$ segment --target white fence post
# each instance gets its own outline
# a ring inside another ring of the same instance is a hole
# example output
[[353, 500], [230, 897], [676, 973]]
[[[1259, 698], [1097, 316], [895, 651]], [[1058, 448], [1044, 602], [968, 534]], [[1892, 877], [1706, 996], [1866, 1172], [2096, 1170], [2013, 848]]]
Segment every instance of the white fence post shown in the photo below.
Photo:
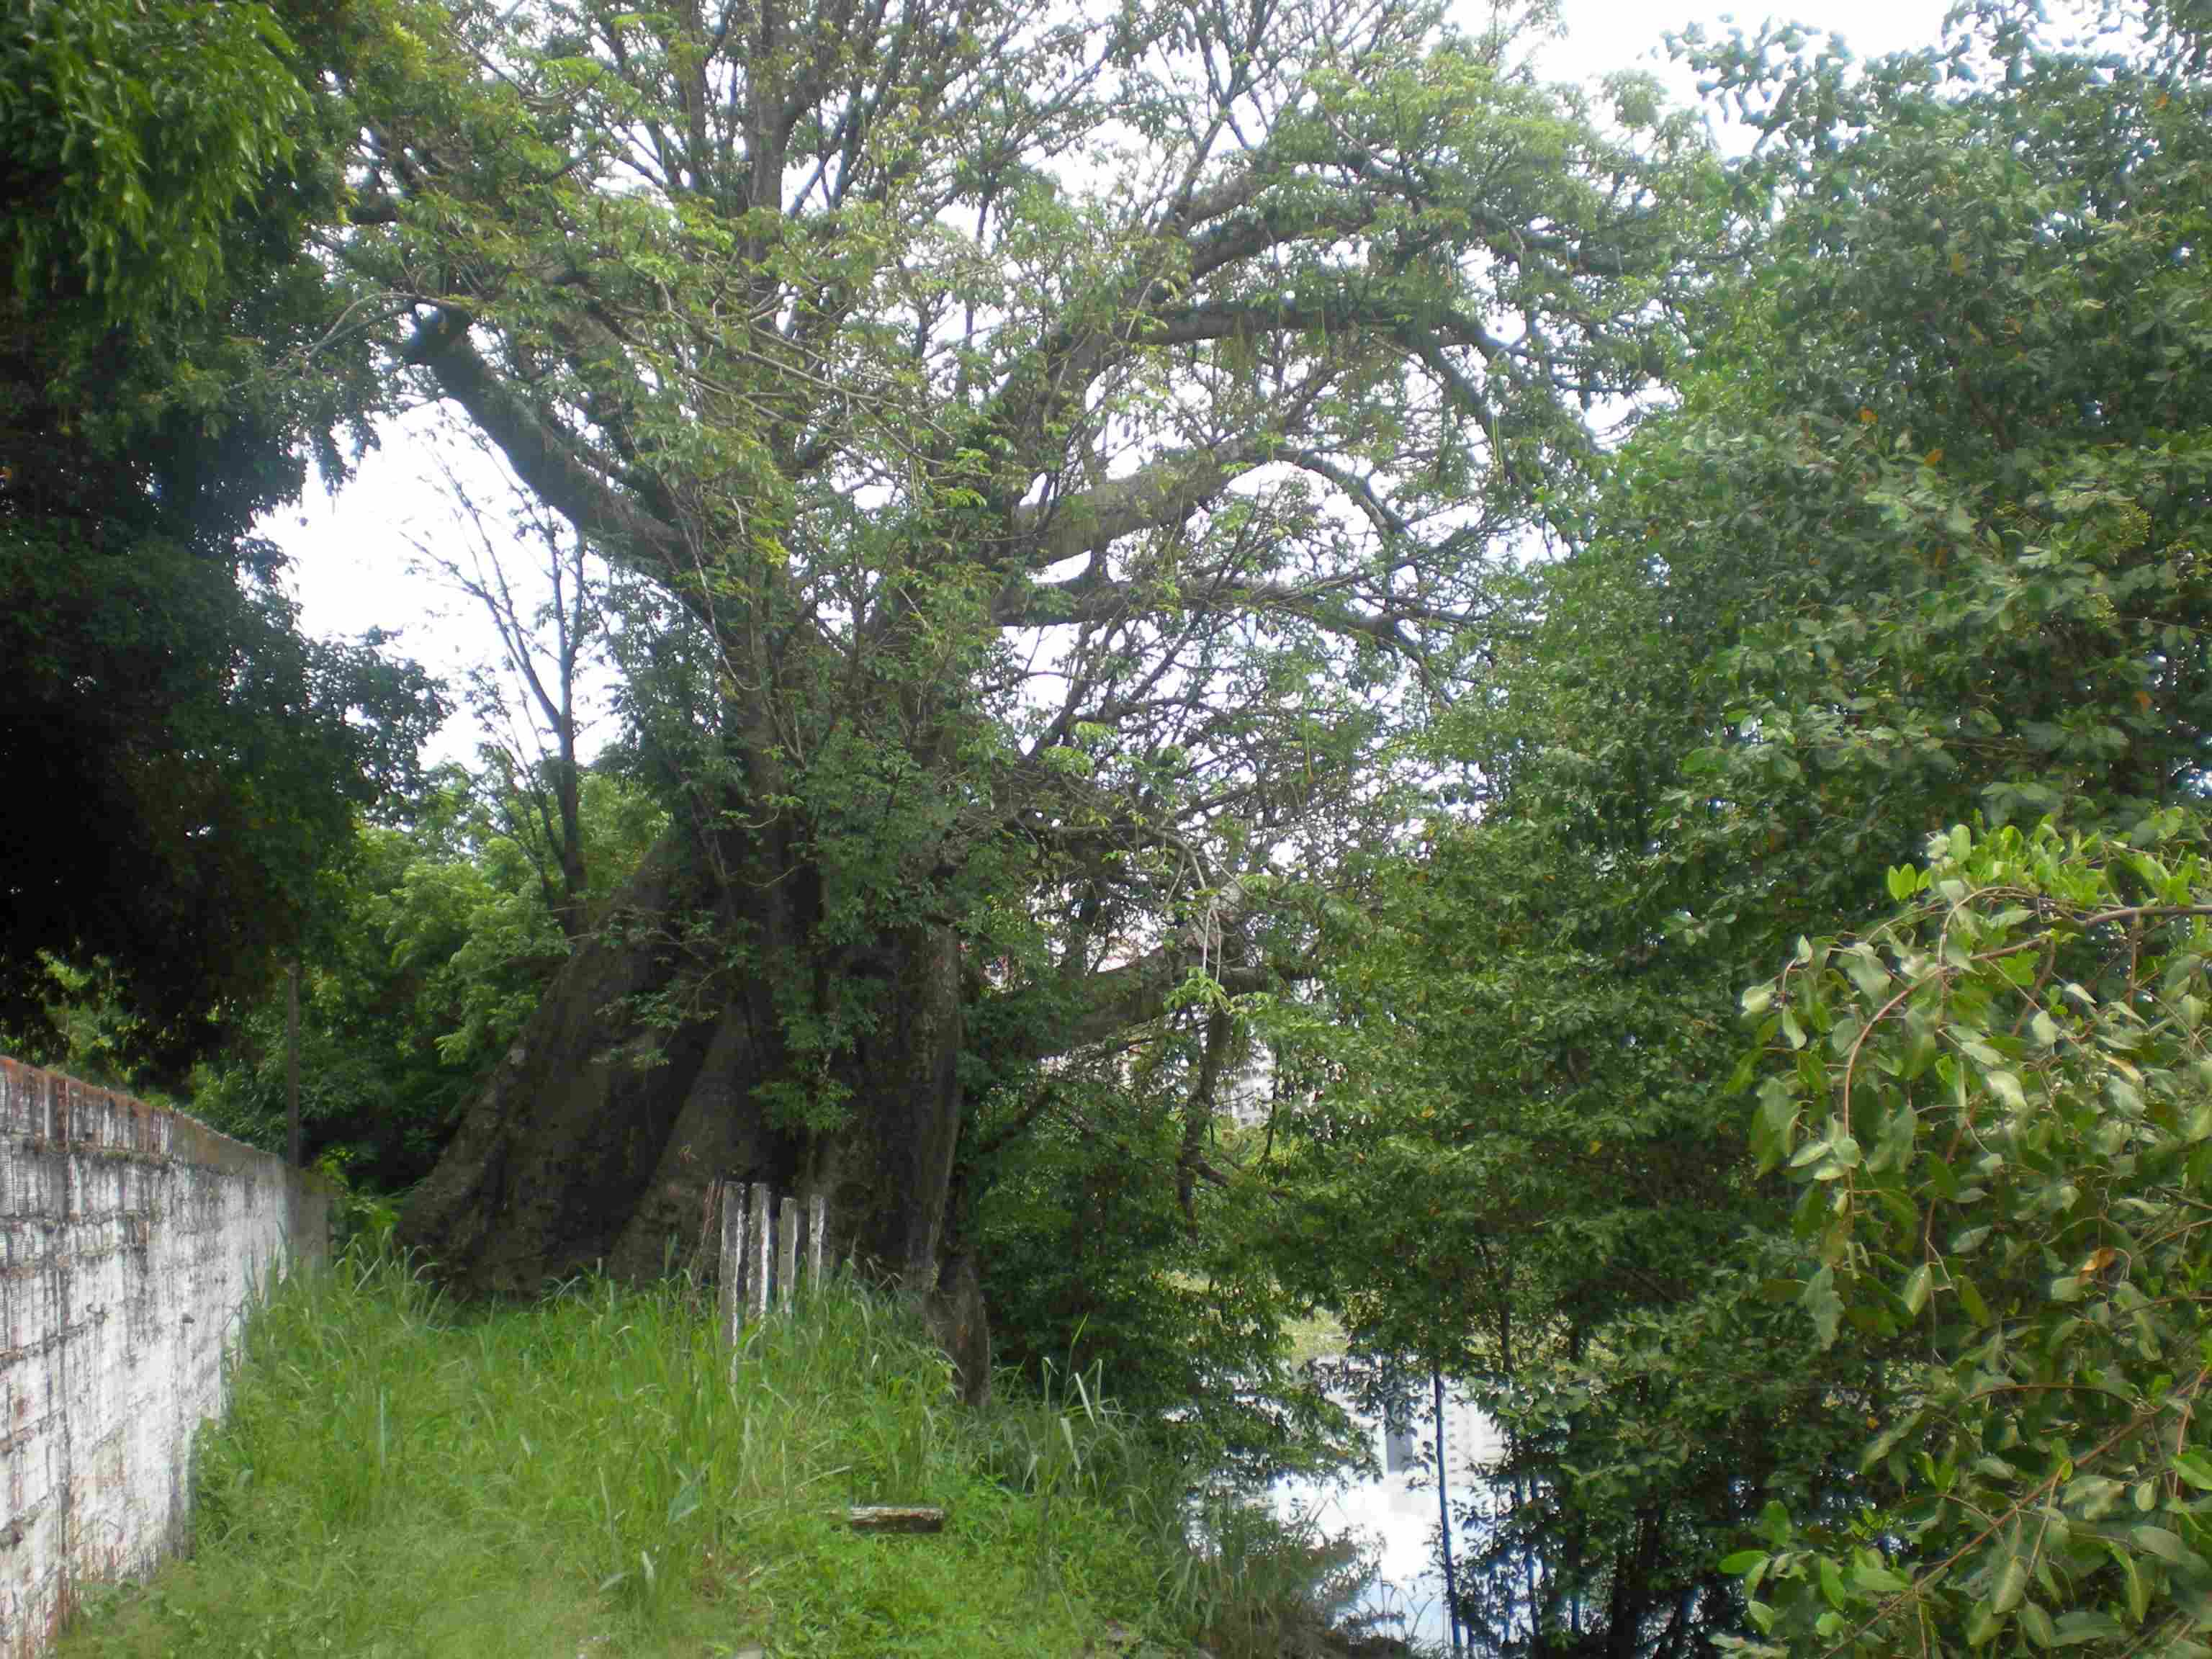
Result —
[[802, 1255], [805, 1261], [811, 1289], [818, 1289], [822, 1280], [827, 1205], [822, 1194], [811, 1194], [804, 1212], [806, 1243], [801, 1250], [802, 1209], [795, 1195], [776, 1200], [768, 1183], [744, 1184], [726, 1180], [716, 1188], [722, 1211], [718, 1305], [725, 1339], [734, 1346], [747, 1322], [764, 1317], [772, 1306], [787, 1311], [797, 1301]]
[[769, 1187], [765, 1183], [754, 1183], [750, 1188], [750, 1235], [747, 1254], [748, 1284], [746, 1287], [746, 1303], [750, 1319], [764, 1318], [769, 1308], [771, 1256]]
[[721, 1240], [719, 1283], [721, 1328], [726, 1341], [735, 1344], [744, 1320], [740, 1284], [745, 1254], [745, 1216], [742, 1188], [726, 1179], [718, 1187], [721, 1213]]
[[799, 1219], [799, 1207], [795, 1199], [787, 1195], [781, 1200], [779, 1212], [779, 1231], [777, 1254], [778, 1278], [775, 1288], [776, 1299], [781, 1310], [788, 1311], [793, 1305], [795, 1288]]

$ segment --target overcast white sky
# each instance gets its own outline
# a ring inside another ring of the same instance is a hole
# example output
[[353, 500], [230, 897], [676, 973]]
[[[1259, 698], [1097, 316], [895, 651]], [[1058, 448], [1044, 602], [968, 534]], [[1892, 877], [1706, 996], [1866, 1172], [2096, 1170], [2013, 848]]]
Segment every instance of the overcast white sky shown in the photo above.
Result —
[[[458, 685], [464, 672], [495, 653], [494, 638], [465, 601], [412, 569], [416, 540], [447, 544], [465, 559], [453, 509], [435, 484], [439, 444], [428, 413], [391, 424], [383, 444], [334, 501], [314, 485], [301, 507], [277, 514], [263, 528], [294, 556], [290, 585], [301, 606], [303, 628], [312, 635], [354, 636], [374, 626], [399, 632], [404, 650]], [[1748, 27], [1771, 17], [1837, 32], [1860, 58], [1935, 42], [1940, 33], [1948, 0], [1789, 0], [1770, 6], [1706, 3], [1704, 0], [1564, 0], [1566, 37], [1543, 47], [1541, 63], [1553, 79], [1580, 80], [1638, 65], [1651, 69], [1686, 103], [1694, 98], [1689, 76], [1663, 59], [1662, 36], [1696, 21], [1718, 33], [1731, 17]], [[437, 758], [469, 759], [478, 739], [465, 714], [456, 715], [434, 750]], [[447, 457], [465, 477], [476, 459], [457, 444]]]

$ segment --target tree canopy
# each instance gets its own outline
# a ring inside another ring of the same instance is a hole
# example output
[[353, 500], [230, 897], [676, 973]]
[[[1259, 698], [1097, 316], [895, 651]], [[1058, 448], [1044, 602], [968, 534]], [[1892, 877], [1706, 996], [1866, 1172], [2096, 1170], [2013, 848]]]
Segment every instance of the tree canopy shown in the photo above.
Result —
[[[2054, 45], [2015, 8], [1968, 8], [1955, 48], [1862, 66], [1785, 31], [1697, 50], [1708, 79], [1765, 135], [1728, 181], [1735, 259], [1698, 298], [1678, 400], [1644, 421], [1608, 471], [1586, 546], [1530, 575], [1492, 696], [1442, 722], [1438, 753], [1480, 822], [1436, 810], [1420, 854], [1384, 863], [1329, 957], [1334, 1033], [1302, 1008], [1276, 1017], [1310, 1079], [1285, 1269], [1342, 1298], [1362, 1330], [1470, 1375], [1508, 1432], [1506, 1512], [1478, 1519], [1479, 1627], [1528, 1651], [1685, 1652], [1744, 1627], [1741, 1591], [1715, 1569], [1717, 1541], [1742, 1540], [1767, 1504], [1814, 1535], [1878, 1499], [1859, 1466], [1868, 1430], [1904, 1420], [1928, 1382], [1904, 1321], [1835, 1290], [1862, 1258], [1832, 1237], [1809, 1265], [1789, 1218], [1794, 1193], [1754, 1165], [1738, 994], [1819, 939], [1874, 929], [1931, 833], [1965, 822], [2130, 836], [2197, 835], [2204, 764], [2203, 432], [2203, 85], [2195, 34], [2150, 26], [2087, 47]], [[1875, 1024], [1867, 1012], [1811, 1026], [1776, 1001], [1765, 1035], [1814, 1072]], [[1929, 1642], [2056, 1627], [1989, 1622], [1980, 1576], [1932, 1595]], [[1829, 1644], [1854, 1627], [1812, 1565], [1792, 1642]], [[1911, 1521], [1905, 1561], [1933, 1566], [1965, 1510]], [[1898, 1602], [1862, 1629], [1867, 1651], [1917, 1650]], [[1838, 1164], [1808, 1158], [1807, 1218], [1838, 1194]], [[1884, 1528], [1902, 1506], [1851, 1535], [1909, 1579]], [[2179, 1627], [2137, 1607], [2109, 1650]], [[2060, 903], [2046, 875], [1987, 905]], [[2062, 1251], [2014, 1208], [2014, 1249]], [[1891, 1193], [1941, 1212], [1917, 1165]]]
[[[1641, 386], [1682, 230], [1653, 181], [1662, 167], [1512, 71], [1505, 40], [1458, 39], [1419, 9], [1265, 8], [1246, 17], [1176, 7], [1102, 22], [983, 8], [746, 19], [703, 8], [643, 14], [590, 5], [430, 15], [472, 58], [364, 70], [357, 94], [370, 141], [341, 255], [413, 319], [405, 356], [501, 446], [526, 483], [693, 612], [722, 659], [732, 763], [746, 794], [795, 818], [850, 927], [901, 919], [977, 847], [1018, 835], [1061, 860], [1171, 866], [1106, 877], [1109, 888], [1188, 879], [1212, 819], [1297, 816], [1283, 777], [1332, 778], [1402, 702], [1406, 669], [1486, 599], [1479, 577], [1499, 536], [1538, 519], [1540, 490], [1589, 451], [1576, 403]], [[885, 819], [875, 784], [905, 797]]]
[[52, 988], [44, 959], [108, 959], [141, 1008], [140, 1030], [170, 1073], [211, 1039], [223, 1000], [258, 990], [275, 951], [294, 942], [316, 866], [348, 834], [352, 814], [404, 781], [437, 705], [421, 674], [384, 660], [374, 639], [348, 646], [303, 640], [277, 581], [281, 556], [252, 532], [260, 517], [299, 493], [310, 444], [341, 474], [337, 434], [374, 401], [368, 354], [330, 337], [339, 308], [302, 241], [308, 216], [329, 199], [329, 158], [298, 140], [312, 126], [306, 64], [266, 7], [137, 7], [36, 4], [0, 52], [0, 644], [11, 678], [0, 722], [0, 769], [38, 809], [18, 815], [1, 884], [0, 1023], [33, 1041]]
[[[357, 65], [358, 179], [334, 257], [385, 296], [425, 386], [454, 402], [502, 450], [520, 478], [617, 564], [653, 580], [698, 644], [665, 743], [680, 745], [678, 833], [622, 967], [612, 949], [577, 969], [657, 1048], [678, 1120], [731, 988], [751, 998], [742, 1093], [761, 1114], [716, 1156], [814, 1170], [843, 1147], [876, 1173], [852, 1179], [867, 1252], [928, 1280], [945, 1244], [971, 1010], [1021, 1000], [1024, 1021], [994, 1020], [1003, 1059], [1062, 1051], [1154, 1018], [1194, 965], [1223, 986], [1272, 982], [1263, 885], [1291, 860], [1325, 865], [1366, 833], [1392, 732], [1462, 672], [1459, 629], [1488, 605], [1498, 552], [1573, 512], [1590, 402], [1640, 388], [1665, 356], [1692, 223], [1669, 180], [1703, 154], [1684, 125], [1644, 127], [1648, 98], [1602, 120], [1517, 67], [1510, 29], [1474, 38], [1421, 6], [1168, 6], [1110, 16], [892, 4], [754, 14], [702, 5], [639, 14], [606, 5], [416, 12]], [[632, 1169], [619, 1190], [686, 1191], [680, 1206], [624, 1213], [604, 1188], [492, 1245], [471, 1220], [507, 1152], [574, 1163], [494, 1103], [410, 1220], [447, 1257], [493, 1275], [611, 1251], [658, 1260], [696, 1169]], [[549, 1015], [538, 1064], [582, 1075]], [[647, 963], [635, 941], [673, 935], [684, 959]]]

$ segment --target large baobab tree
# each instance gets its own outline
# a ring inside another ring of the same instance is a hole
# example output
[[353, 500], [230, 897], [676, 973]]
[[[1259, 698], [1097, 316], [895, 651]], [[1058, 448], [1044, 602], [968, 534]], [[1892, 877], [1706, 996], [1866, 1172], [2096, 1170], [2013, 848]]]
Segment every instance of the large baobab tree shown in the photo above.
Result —
[[[1513, 70], [1511, 29], [1470, 37], [1402, 0], [1170, 0], [1084, 12], [980, 0], [676, 0], [665, 7], [526, 3], [430, 10], [364, 48], [343, 83], [364, 136], [351, 214], [330, 248], [395, 318], [399, 358], [499, 447], [517, 477], [610, 559], [655, 584], [699, 673], [659, 726], [680, 786], [675, 828], [562, 975], [405, 1214], [405, 1233], [471, 1284], [520, 1287], [593, 1260], [641, 1273], [696, 1234], [706, 1182], [729, 1171], [826, 1188], [857, 1251], [924, 1291], [944, 1264], [966, 1066], [1007, 1066], [1161, 1015], [1196, 971], [1206, 994], [1268, 982], [1271, 885], [1358, 832], [1391, 732], [1468, 664], [1460, 642], [1504, 540], [1569, 512], [1589, 404], [1632, 390], [1650, 370], [1683, 241], [1680, 130], [1609, 123]], [[1207, 1111], [1218, 1065], [1200, 1065], [1188, 1109]]]

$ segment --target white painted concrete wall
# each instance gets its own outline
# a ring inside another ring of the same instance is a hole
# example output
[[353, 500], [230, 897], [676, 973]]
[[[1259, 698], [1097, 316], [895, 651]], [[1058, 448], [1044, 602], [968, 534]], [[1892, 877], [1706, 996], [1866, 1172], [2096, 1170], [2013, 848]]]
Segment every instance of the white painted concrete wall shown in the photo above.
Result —
[[0, 1058], [0, 1659], [29, 1659], [43, 1651], [87, 1582], [143, 1572], [188, 1537], [191, 1449], [197, 1426], [224, 1408], [224, 1358], [246, 1305], [287, 1261], [321, 1260], [328, 1249], [329, 1188], [179, 1114]]

